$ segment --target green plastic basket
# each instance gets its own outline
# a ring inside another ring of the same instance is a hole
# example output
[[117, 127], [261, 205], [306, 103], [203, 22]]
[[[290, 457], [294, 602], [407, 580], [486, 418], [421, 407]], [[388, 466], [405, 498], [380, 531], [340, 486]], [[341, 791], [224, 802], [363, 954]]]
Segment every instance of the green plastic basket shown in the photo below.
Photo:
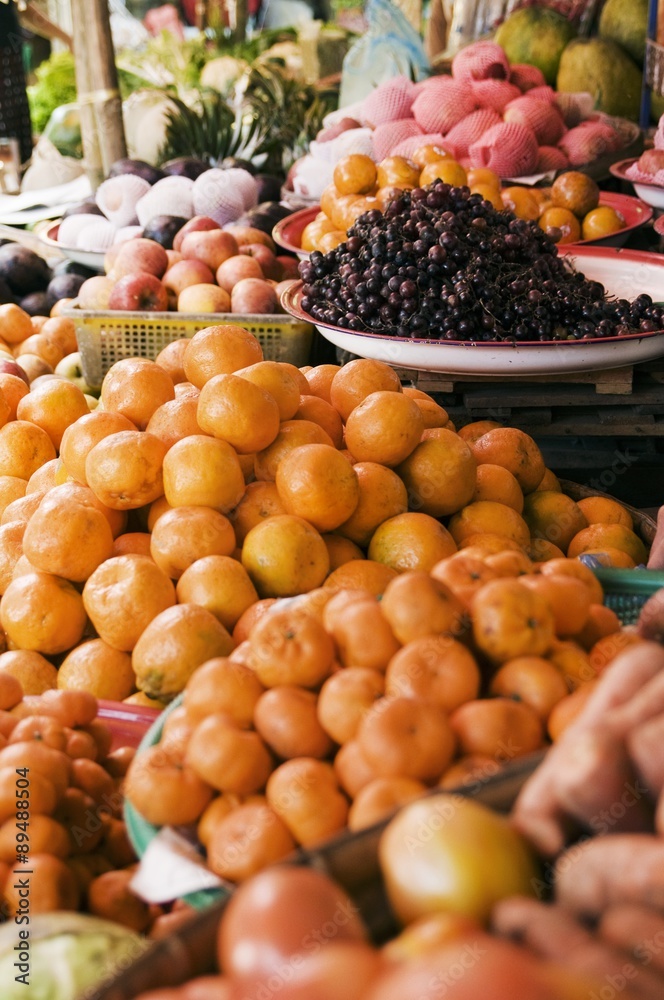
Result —
[[604, 603], [617, 614], [623, 626], [635, 624], [645, 603], [655, 592], [664, 587], [664, 571], [654, 571], [640, 568], [630, 569], [621, 569], [598, 567], [591, 567], [604, 589]]

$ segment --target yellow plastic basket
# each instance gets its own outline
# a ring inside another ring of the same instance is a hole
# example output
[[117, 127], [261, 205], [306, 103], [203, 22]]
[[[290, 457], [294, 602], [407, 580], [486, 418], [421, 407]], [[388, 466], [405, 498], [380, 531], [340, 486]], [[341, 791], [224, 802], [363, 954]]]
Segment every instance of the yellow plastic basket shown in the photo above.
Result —
[[183, 337], [191, 337], [200, 329], [217, 324], [224, 324], [241, 326], [253, 333], [260, 342], [266, 360], [288, 362], [300, 367], [308, 363], [312, 344], [313, 326], [286, 315], [192, 314], [165, 312], [128, 312], [88, 311], [72, 308], [63, 311], [62, 315], [71, 318], [75, 323], [83, 376], [91, 388], [98, 389], [108, 369], [116, 362], [124, 358], [137, 356], [153, 359], [168, 344]]

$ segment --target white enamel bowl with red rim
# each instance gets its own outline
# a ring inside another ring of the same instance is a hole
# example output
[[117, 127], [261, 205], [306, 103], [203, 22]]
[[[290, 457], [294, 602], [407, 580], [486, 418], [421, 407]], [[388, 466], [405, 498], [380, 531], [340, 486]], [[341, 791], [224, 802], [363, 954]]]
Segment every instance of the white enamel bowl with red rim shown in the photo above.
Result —
[[[581, 240], [569, 245], [578, 246], [623, 246], [633, 231], [649, 222], [654, 213], [652, 207], [643, 200], [634, 196], [608, 192], [601, 192], [599, 206], [614, 208], [625, 219], [625, 227], [605, 237], [592, 240]], [[320, 211], [320, 205], [296, 211], [279, 222], [273, 229], [272, 236], [275, 242], [284, 249], [295, 254], [301, 259], [307, 259], [310, 252], [302, 250], [301, 243], [302, 234], [306, 226], [315, 219]]]
[[[319, 323], [301, 309], [302, 282], [293, 282], [282, 295], [282, 305], [287, 312], [299, 319], [315, 324], [323, 336], [337, 347], [357, 355], [383, 361], [395, 367], [460, 374], [499, 375], [555, 374], [599, 370], [647, 360], [664, 355], [664, 331], [576, 341], [511, 342], [491, 341], [478, 343], [404, 338], [357, 332]], [[612, 248], [569, 245], [560, 249], [587, 278], [601, 282], [609, 294], [632, 300], [642, 293], [648, 293], [655, 302], [664, 302], [664, 256], [654, 253]]]
[[632, 157], [617, 162], [609, 167], [610, 173], [618, 179], [632, 185], [636, 194], [641, 200], [654, 209], [660, 210], [664, 209], [664, 186], [649, 183], [640, 181], [635, 181], [626, 176], [626, 172], [633, 164], [637, 162], [638, 157]]
[[46, 246], [60, 251], [67, 259], [85, 266], [93, 270], [103, 272], [105, 252], [89, 251], [63, 245], [58, 240], [58, 233], [61, 220], [57, 220], [41, 233], [39, 238]]

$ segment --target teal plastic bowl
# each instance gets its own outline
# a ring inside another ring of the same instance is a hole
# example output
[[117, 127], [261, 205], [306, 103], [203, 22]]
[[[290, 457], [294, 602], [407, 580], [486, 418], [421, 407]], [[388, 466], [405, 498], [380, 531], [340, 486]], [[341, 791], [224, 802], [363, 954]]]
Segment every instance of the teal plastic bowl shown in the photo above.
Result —
[[[150, 843], [158, 833], [160, 828], [149, 822], [125, 798], [124, 805], [124, 816], [128, 837], [138, 857], [142, 858]], [[183, 694], [180, 694], [155, 720], [143, 737], [137, 749], [137, 757], [160, 741], [164, 724], [172, 712], [182, 704]], [[228, 897], [232, 890], [224, 888], [198, 890], [183, 897], [184, 901], [197, 910], [203, 910], [218, 901]]]

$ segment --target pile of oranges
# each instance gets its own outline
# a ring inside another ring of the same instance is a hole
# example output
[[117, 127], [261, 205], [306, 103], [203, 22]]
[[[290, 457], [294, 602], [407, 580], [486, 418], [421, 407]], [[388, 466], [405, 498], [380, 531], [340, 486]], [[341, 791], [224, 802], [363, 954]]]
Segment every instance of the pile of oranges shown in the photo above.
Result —
[[473, 194], [478, 193], [498, 210], [508, 209], [520, 218], [536, 222], [559, 244], [603, 238], [625, 227], [625, 220], [613, 206], [599, 204], [600, 192], [595, 180], [578, 171], [567, 171], [560, 175], [550, 187], [537, 188], [520, 185], [503, 185], [499, 175], [487, 168], [465, 168], [440, 146], [425, 144], [414, 151], [410, 157], [390, 156], [376, 164], [364, 154], [351, 154], [341, 159], [335, 167], [332, 184], [325, 189], [320, 199], [320, 211], [301, 233], [301, 248], [308, 252], [316, 250], [324, 253], [333, 249], [346, 239], [347, 231], [359, 216], [373, 209], [384, 210], [387, 204], [401, 192], [440, 180], [453, 186], [468, 186]]

